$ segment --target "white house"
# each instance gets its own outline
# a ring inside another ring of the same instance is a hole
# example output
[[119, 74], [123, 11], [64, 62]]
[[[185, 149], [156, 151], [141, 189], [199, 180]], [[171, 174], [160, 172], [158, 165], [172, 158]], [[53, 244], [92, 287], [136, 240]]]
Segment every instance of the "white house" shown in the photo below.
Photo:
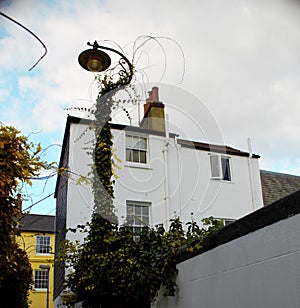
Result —
[[[155, 86], [151, 91], [144, 107], [144, 117], [139, 127], [112, 124], [112, 128], [115, 156], [114, 160], [119, 168], [115, 169], [117, 176], [114, 188], [115, 192], [114, 204], [120, 225], [127, 222], [137, 230], [145, 225], [153, 225], [162, 224], [168, 229], [169, 219], [175, 216], [179, 216], [183, 222], [190, 221], [193, 212], [193, 218], [200, 222], [201, 218], [211, 216], [224, 219], [229, 222], [242, 217], [263, 206], [258, 160], [259, 156], [238, 150], [228, 146], [211, 144], [195, 141], [181, 139], [175, 132], [168, 132], [164, 112], [164, 104], [158, 100], [158, 90]], [[68, 176], [58, 175], [55, 197], [57, 201], [56, 218], [56, 230], [62, 230], [82, 224], [89, 221], [93, 208], [93, 197], [90, 185], [77, 183], [79, 176], [86, 176], [90, 170], [91, 157], [87, 150], [92, 147], [93, 131], [89, 129], [90, 120], [69, 116], [67, 120], [60, 162], [60, 166], [69, 168]], [[62, 272], [56, 270], [55, 277], [57, 287], [63, 276]], [[57, 247], [65, 235], [64, 231], [57, 234], [56, 243]], [[68, 235], [68, 239], [78, 239], [78, 234]], [[57, 288], [54, 293], [58, 294], [61, 290]]]

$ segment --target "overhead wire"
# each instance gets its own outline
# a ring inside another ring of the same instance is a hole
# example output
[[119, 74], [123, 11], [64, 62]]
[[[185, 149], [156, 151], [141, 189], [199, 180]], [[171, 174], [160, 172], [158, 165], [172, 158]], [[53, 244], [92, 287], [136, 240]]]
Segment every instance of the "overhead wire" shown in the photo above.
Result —
[[28, 32], [38, 40], [42, 45], [45, 50], [43, 55], [40, 58], [29, 70], [30, 71], [37, 66], [38, 63], [46, 56], [47, 52], [47, 48], [40, 38], [30, 30], [26, 27], [14, 19], [12, 18], [0, 11], [0, 15], [1, 15], [6, 18], [15, 23], [19, 26], [26, 30]]

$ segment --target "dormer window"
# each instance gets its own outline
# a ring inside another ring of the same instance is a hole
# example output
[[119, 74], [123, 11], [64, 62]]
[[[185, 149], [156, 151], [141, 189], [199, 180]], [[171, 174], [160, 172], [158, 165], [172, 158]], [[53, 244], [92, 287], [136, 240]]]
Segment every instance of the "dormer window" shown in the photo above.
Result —
[[126, 161], [130, 162], [146, 164], [147, 162], [147, 138], [145, 137], [133, 135], [126, 135]]
[[210, 156], [211, 176], [212, 179], [219, 179], [225, 181], [232, 181], [230, 157], [215, 154], [211, 154]]

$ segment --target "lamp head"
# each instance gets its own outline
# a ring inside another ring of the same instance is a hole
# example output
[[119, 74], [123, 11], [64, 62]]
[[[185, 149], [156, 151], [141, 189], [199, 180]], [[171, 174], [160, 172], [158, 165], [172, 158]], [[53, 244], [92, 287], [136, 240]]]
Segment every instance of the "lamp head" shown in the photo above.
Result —
[[93, 72], [99, 72], [104, 71], [110, 66], [111, 62], [109, 55], [102, 51], [94, 48], [93, 49], [89, 49], [84, 51], [79, 55], [78, 60], [79, 64], [86, 70]]

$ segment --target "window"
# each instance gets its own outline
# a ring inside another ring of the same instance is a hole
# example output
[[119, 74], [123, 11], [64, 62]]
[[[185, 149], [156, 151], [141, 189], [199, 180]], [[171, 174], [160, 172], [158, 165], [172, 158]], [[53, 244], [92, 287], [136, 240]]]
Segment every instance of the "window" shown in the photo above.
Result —
[[220, 179], [224, 181], [231, 181], [232, 179], [231, 175], [230, 158], [225, 156], [217, 155], [212, 154], [214, 155], [210, 155], [211, 175], [212, 179]]
[[126, 135], [126, 161], [140, 163], [146, 164], [147, 162], [147, 138], [145, 137], [136, 136], [130, 135]]
[[223, 226], [227, 226], [234, 222], [235, 220], [236, 222], [236, 219], [228, 218], [214, 218], [217, 220], [222, 221], [223, 225]]
[[225, 226], [226, 226], [234, 222], [236, 220], [234, 219], [223, 219], [224, 225]]
[[133, 228], [134, 233], [140, 233], [143, 227], [148, 226], [149, 226], [149, 210], [150, 204], [145, 202], [138, 202], [128, 201], [127, 204], [127, 224]]
[[50, 236], [37, 236], [36, 239], [36, 253], [39, 254], [49, 254], [51, 249], [50, 244]]
[[47, 289], [48, 283], [48, 279], [49, 271], [47, 270], [35, 270], [34, 273], [34, 288], [37, 289]]

